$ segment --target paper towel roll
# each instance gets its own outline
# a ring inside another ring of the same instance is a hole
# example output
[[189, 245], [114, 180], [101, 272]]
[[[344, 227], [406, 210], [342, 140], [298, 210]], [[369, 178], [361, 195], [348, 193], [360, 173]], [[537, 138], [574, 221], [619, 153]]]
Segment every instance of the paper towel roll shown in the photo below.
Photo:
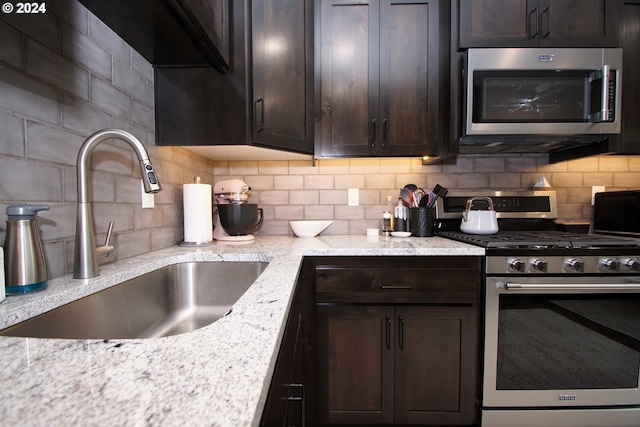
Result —
[[190, 184], [183, 184], [183, 199], [184, 221], [184, 241], [187, 243], [204, 243], [213, 241], [212, 210], [212, 188], [210, 184], [192, 183]]

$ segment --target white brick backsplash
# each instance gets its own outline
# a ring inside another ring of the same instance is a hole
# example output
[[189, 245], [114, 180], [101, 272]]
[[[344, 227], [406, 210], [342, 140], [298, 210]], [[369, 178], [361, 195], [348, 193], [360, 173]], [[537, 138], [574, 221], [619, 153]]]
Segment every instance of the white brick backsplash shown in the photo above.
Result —
[[2, 49], [0, 49], [0, 61], [4, 62], [16, 68], [20, 68], [22, 65], [22, 60], [21, 37], [20, 32], [15, 29], [4, 22], [0, 21], [0, 40], [2, 40]]
[[0, 133], [0, 154], [18, 157], [25, 157], [25, 151], [24, 124], [24, 119], [13, 115], [0, 113], [0, 129], [3, 129]]
[[118, 117], [128, 121], [132, 121], [132, 102], [131, 97], [124, 92], [114, 87], [108, 82], [95, 76], [91, 78], [91, 103]]
[[100, 109], [94, 108], [88, 103], [82, 100], [69, 96], [65, 96], [63, 100], [62, 110], [63, 114], [62, 122], [64, 128], [76, 131], [81, 134], [88, 135], [93, 134], [96, 130], [111, 127], [113, 123], [113, 117], [106, 112]]
[[0, 157], [0, 200], [5, 201], [16, 201], [17, 203], [30, 202], [53, 202], [62, 200], [62, 168], [38, 162], [31, 162], [8, 157]]
[[60, 96], [59, 92], [41, 83], [37, 82], [30, 77], [20, 74], [0, 65], [0, 97], [0, 108], [13, 113], [36, 120], [43, 121], [54, 124], [60, 124]]
[[47, 161], [51, 163], [55, 163], [67, 165], [76, 165], [77, 151], [85, 138], [67, 132], [60, 128], [54, 127], [44, 124], [29, 122], [27, 124], [27, 136], [28, 156], [30, 159]]
[[94, 41], [77, 29], [66, 23], [61, 26], [62, 32], [62, 52], [65, 57], [72, 59], [86, 68], [109, 81], [112, 81], [112, 56]]
[[113, 84], [138, 100], [144, 102], [146, 105], [147, 95], [146, 80], [138, 73], [125, 64], [120, 61], [114, 61], [113, 66], [114, 73], [113, 74]]
[[46, 46], [36, 41], [27, 38], [26, 48], [26, 69], [27, 73], [56, 87], [67, 93], [72, 94], [85, 100], [89, 100], [89, 72], [71, 61], [63, 57], [57, 52]]
[[91, 13], [89, 13], [89, 36], [113, 56], [126, 64], [130, 64], [131, 52], [131, 47], [105, 24]]

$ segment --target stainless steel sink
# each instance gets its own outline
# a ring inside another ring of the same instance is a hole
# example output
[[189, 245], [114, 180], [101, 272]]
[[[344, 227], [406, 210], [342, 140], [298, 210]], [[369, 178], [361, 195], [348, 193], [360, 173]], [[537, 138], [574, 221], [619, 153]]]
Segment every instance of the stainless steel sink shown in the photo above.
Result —
[[170, 265], [132, 279], [65, 305], [0, 331], [0, 335], [9, 336], [78, 339], [150, 338], [175, 335], [196, 330], [213, 322], [227, 314], [233, 305], [256, 280], [269, 263], [263, 262], [226, 261], [222, 262], [195, 262]]

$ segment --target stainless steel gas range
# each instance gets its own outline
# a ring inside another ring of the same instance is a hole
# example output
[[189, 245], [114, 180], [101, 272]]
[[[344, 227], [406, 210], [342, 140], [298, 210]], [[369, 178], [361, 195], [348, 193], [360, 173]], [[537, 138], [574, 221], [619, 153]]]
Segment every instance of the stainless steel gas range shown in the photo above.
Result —
[[[640, 426], [640, 240], [603, 235], [557, 232], [553, 223], [557, 210], [554, 192], [464, 192], [452, 191], [438, 207], [438, 229], [441, 236], [481, 246], [487, 249], [484, 270], [484, 297], [485, 301], [483, 379], [481, 409], [483, 426], [609, 426]], [[462, 200], [479, 195], [491, 197], [496, 208], [500, 231], [492, 235], [468, 235], [455, 230], [459, 225]]]

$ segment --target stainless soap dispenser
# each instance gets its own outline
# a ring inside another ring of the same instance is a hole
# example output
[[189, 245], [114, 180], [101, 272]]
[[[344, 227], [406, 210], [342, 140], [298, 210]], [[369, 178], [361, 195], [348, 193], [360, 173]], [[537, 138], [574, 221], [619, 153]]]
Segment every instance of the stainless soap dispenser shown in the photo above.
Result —
[[42, 205], [34, 205], [23, 204], [7, 206], [6, 213], [8, 215], [4, 246], [5, 276], [5, 289], [7, 295], [23, 294], [46, 289], [48, 282], [48, 274], [42, 246], [36, 222], [37, 211], [50, 210], [50, 206]]

